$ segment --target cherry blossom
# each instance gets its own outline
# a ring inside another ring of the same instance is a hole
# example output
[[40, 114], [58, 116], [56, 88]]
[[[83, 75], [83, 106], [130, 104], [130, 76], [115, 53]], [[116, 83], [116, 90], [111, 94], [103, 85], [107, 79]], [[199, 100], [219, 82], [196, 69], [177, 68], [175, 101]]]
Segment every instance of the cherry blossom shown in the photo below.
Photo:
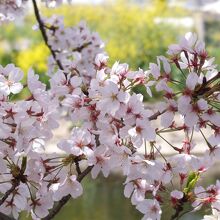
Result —
[[160, 219], [160, 218], [162, 211], [161, 211], [159, 203], [155, 200], [147, 199], [143, 201], [137, 205], [137, 209], [144, 214], [143, 220], [153, 219], [157, 220], [155, 219]]
[[2, 68], [3, 73], [4, 74], [0, 75], [0, 92], [4, 93], [5, 95], [9, 95], [10, 93], [15, 94], [17, 94], [22, 90], [23, 86], [19, 81], [23, 78], [23, 74], [20, 69], [17, 68], [13, 66], [7, 66], [4, 68]]
[[[84, 21], [73, 27], [65, 27], [62, 17], [54, 15], [49, 18], [41, 17], [37, 2], [33, 0], [33, 4], [37, 23], [36, 28], [43, 36], [45, 42], [51, 53], [48, 59], [49, 88], [39, 80], [39, 75], [30, 68], [27, 74], [27, 79], [23, 79], [23, 71], [11, 64], [0, 68], [0, 180], [0, 212], [18, 219], [22, 211], [30, 213], [33, 219], [51, 219], [70, 198], [75, 199], [83, 194], [83, 180], [90, 172], [92, 179], [96, 179], [101, 172], [106, 178], [114, 170], [120, 171], [125, 179], [124, 196], [144, 215], [142, 219], [160, 220], [163, 216], [162, 209], [169, 203], [172, 213], [171, 219], [178, 219], [184, 212], [186, 207], [195, 212], [204, 206], [210, 209], [209, 215], [205, 215], [203, 219], [219, 219], [220, 211], [220, 185], [219, 181], [206, 187], [202, 187], [202, 178], [219, 162], [220, 154], [220, 125], [219, 104], [220, 100], [219, 73], [213, 58], [209, 58], [204, 43], [198, 40], [196, 34], [188, 33], [176, 44], [169, 46], [168, 56], [158, 56], [155, 63], [150, 63], [148, 69], [131, 70], [128, 64], [116, 61], [112, 66], [108, 63], [109, 57], [105, 51], [104, 44], [97, 33], [90, 31]], [[0, 20], [7, 20], [20, 15], [26, 6], [25, 1], [5, 1], [0, 2]], [[55, 143], [62, 153], [48, 151], [48, 143], [53, 137], [53, 130], [63, 126], [60, 119], [68, 121], [71, 125], [70, 135]], [[142, 85], [150, 96], [154, 96], [154, 91], [162, 93], [160, 103], [155, 106], [143, 102], [143, 95], [134, 93], [133, 88]], [[19, 94], [26, 87], [31, 95], [20, 100], [14, 100], [12, 95]], [[47, 0], [46, 5], [50, 7], [61, 4], [61, 0]], [[167, 155], [162, 152], [168, 145], [173, 155]], [[202, 150], [200, 156], [194, 151], [198, 147]], [[200, 136], [202, 142], [198, 144], [195, 136]], [[178, 142], [166, 136], [169, 132]]]
[[77, 180], [75, 175], [73, 175], [65, 178], [65, 179], [62, 183], [58, 183], [54, 184], [51, 186], [51, 190], [53, 191], [53, 197], [55, 201], [58, 201], [63, 197], [69, 194], [74, 198], [80, 197], [79, 196], [83, 193], [83, 189], [81, 185]]

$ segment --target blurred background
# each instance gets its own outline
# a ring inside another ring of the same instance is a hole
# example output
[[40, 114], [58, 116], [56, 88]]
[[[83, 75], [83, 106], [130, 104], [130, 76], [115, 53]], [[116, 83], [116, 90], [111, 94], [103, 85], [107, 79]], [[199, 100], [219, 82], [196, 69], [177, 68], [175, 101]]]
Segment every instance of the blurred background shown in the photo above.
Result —
[[[75, 25], [81, 20], [85, 20], [90, 28], [94, 31], [98, 32], [106, 44], [106, 50], [110, 57], [110, 65], [116, 61], [125, 62], [129, 64], [133, 70], [140, 68], [147, 69], [150, 62], [156, 62], [156, 55], [165, 55], [167, 48], [169, 44], [176, 43], [182, 35], [189, 31], [196, 32], [201, 40], [205, 40], [210, 56], [216, 56], [216, 62], [220, 64], [220, 1], [212, 0], [111, 0], [72, 0], [72, 5], [65, 4], [57, 8], [51, 9], [47, 9], [42, 4], [40, 8], [43, 15], [48, 16], [54, 14], [58, 14], [64, 16], [65, 23], [69, 26]], [[71, 201], [66, 207], [55, 219], [58, 220], [64, 219], [73, 220], [138, 220], [142, 216], [130, 205], [130, 201], [123, 196], [123, 178], [119, 175], [113, 175], [108, 180], [100, 179], [94, 182], [87, 179], [84, 184], [86, 193], [81, 198], [75, 201]], [[3, 24], [0, 29], [0, 64], [4, 66], [13, 62], [27, 73], [29, 68], [33, 67], [40, 76], [41, 80], [47, 83], [48, 79], [45, 73], [47, 72], [47, 59], [49, 52], [43, 41], [39, 31], [33, 31], [33, 26], [36, 22], [33, 13], [32, 5], [30, 3], [26, 11], [26, 15], [15, 22]], [[201, 219], [201, 215], [186, 215], [180, 219]], [[170, 215], [169, 205], [163, 207], [166, 214], [163, 219], [168, 219]], [[214, 182], [218, 175], [215, 172], [207, 181]], [[145, 100], [149, 99], [142, 88], [136, 88], [137, 92], [142, 92], [145, 96]], [[28, 219], [25, 213], [21, 219]]]
[[[176, 43], [180, 37], [189, 31], [197, 32], [200, 39], [205, 41], [208, 49], [211, 55], [216, 57], [216, 62], [220, 62], [220, 49], [219, 45], [220, 31], [219, 27], [220, 11], [220, 1], [212, 0], [72, 0], [72, 5], [65, 4], [57, 8], [48, 9], [41, 4], [41, 11], [44, 16], [49, 16], [55, 13], [64, 16], [65, 23], [69, 26], [77, 24], [80, 20], [84, 20], [92, 30], [98, 32], [106, 44], [106, 50], [110, 57], [110, 65], [116, 61], [125, 62], [129, 64], [132, 69], [142, 68], [146, 70], [150, 62], [156, 62], [156, 55], [165, 55], [168, 45], [172, 43]], [[48, 79], [45, 73], [47, 72], [47, 59], [49, 52], [43, 41], [39, 31], [33, 31], [32, 27], [36, 22], [33, 13], [33, 9], [30, 0], [27, 10], [25, 11], [26, 15], [15, 22], [3, 24], [0, 30], [0, 65], [5, 65], [12, 62], [23, 69], [25, 73], [32, 66], [40, 76], [41, 80], [47, 83]], [[140, 87], [135, 90], [144, 94], [146, 100], [149, 98], [143, 88]]]

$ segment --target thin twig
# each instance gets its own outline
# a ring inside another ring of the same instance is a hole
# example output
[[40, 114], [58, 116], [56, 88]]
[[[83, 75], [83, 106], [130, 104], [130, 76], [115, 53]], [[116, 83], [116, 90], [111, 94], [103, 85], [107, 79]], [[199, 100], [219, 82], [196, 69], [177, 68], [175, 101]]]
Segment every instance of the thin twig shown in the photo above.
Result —
[[148, 118], [151, 122], [151, 120], [156, 120], [158, 117], [166, 112], [166, 110], [165, 110], [161, 112], [159, 112], [159, 111], [155, 113]]
[[0, 200], [0, 207], [2, 205], [9, 196], [12, 192], [13, 193], [17, 186], [19, 185], [20, 181], [19, 180], [15, 180], [12, 182], [12, 186], [11, 187], [4, 195]]
[[[85, 43], [82, 45], [75, 48], [70, 51], [74, 52], [80, 52], [85, 48], [92, 44], [92, 42], [89, 42]], [[59, 53], [62, 51], [58, 49], [55, 50], [53, 50], [54, 52]]]
[[173, 145], [163, 137], [158, 133], [156, 134], [161, 138], [168, 144], [176, 151], [180, 153], [182, 150], [178, 148]]
[[34, 9], [35, 16], [37, 21], [39, 25], [39, 28], [40, 30], [45, 43], [49, 49], [56, 63], [61, 70], [65, 70], [64, 69], [62, 64], [59, 59], [58, 61], [55, 51], [52, 48], [50, 44], [48, 42], [48, 36], [47, 36], [44, 23], [41, 18], [38, 7], [36, 1], [37, 0], [32, 0]]
[[85, 48], [92, 44], [92, 42], [88, 42], [80, 46], [73, 49], [72, 52], [80, 52]]

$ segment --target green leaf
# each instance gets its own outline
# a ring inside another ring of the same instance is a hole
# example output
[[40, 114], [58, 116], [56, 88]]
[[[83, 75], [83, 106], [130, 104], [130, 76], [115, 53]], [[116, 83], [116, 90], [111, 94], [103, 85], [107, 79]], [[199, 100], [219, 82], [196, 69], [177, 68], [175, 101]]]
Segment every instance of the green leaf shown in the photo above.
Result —
[[186, 186], [184, 189], [184, 193], [187, 194], [194, 189], [195, 186], [198, 181], [200, 176], [199, 173], [200, 172], [191, 172], [188, 177], [187, 181]]

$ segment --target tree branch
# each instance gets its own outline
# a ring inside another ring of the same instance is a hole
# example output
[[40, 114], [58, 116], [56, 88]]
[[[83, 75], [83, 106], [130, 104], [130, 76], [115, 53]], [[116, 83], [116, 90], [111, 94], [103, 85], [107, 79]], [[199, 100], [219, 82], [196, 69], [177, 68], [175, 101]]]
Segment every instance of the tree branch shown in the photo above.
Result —
[[148, 118], [151, 122], [151, 120], [156, 120], [158, 117], [166, 112], [166, 110], [165, 110], [161, 112], [159, 112], [159, 111], [155, 113]]
[[[53, 50], [51, 46], [48, 42], [48, 37], [45, 29], [45, 25], [41, 18], [38, 7], [36, 1], [37, 0], [32, 0], [34, 9], [35, 16], [37, 21], [39, 25], [39, 28], [40, 30], [45, 43], [49, 49], [56, 63], [61, 70], [65, 70], [64, 69], [61, 62], [57, 58], [56, 53], [57, 52]], [[68, 196], [63, 197], [54, 208], [50, 211], [49, 215], [42, 219], [45, 220], [49, 220], [53, 218], [71, 198], [71, 195], [66, 195]], [[75, 161], [76, 166], [78, 174], [78, 175], [77, 179], [80, 183], [87, 174], [92, 170], [93, 166], [88, 166], [82, 173], [79, 167], [78, 161]], [[73, 52], [76, 51], [80, 52], [80, 51], [91, 44], [91, 42], [88, 42], [81, 46], [74, 49]]]
[[73, 49], [72, 52], [80, 52], [85, 48], [92, 44], [92, 42], [87, 42], [89, 43], [86, 43], [80, 46]]
[[15, 180], [12, 182], [12, 186], [11, 187], [4, 195], [0, 200], [0, 206], [3, 204], [8, 197], [16, 188], [19, 184], [21, 182], [19, 180]]
[[187, 196], [185, 194], [183, 197], [179, 202], [175, 208], [175, 213], [171, 216], [170, 220], [174, 220], [179, 219], [181, 213], [184, 209], [183, 207], [184, 205], [188, 200]]
[[[49, 215], [42, 219], [45, 220], [51, 220], [62, 208], [70, 199], [71, 197], [71, 195], [66, 195], [68, 196], [63, 197], [54, 208], [50, 211]], [[82, 173], [78, 175], [77, 179], [80, 183], [83, 179], [83, 178], [89, 174], [93, 167], [94, 166], [88, 166]]]
[[69, 200], [70, 200], [71, 196], [70, 194], [66, 196], [61, 199], [58, 203], [50, 212], [45, 218], [42, 219], [44, 220], [48, 220], [53, 219], [53, 218], [62, 208]]
[[80, 175], [82, 173], [80, 168], [79, 161], [76, 157], [76, 159], [74, 161], [76, 168], [77, 174]]
[[45, 43], [49, 49], [58, 67], [62, 70], [64, 70], [62, 63], [58, 60], [55, 52], [52, 48], [50, 44], [49, 46], [47, 34], [46, 33], [45, 26], [41, 18], [38, 7], [36, 1], [37, 0], [32, 0], [34, 9], [35, 16], [38, 23], [39, 24], [39, 28], [40, 30]]
[[6, 215], [2, 213], [0, 213], [0, 220], [15, 220], [15, 219]]
[[89, 166], [79, 175], [78, 175], [77, 179], [80, 183], [82, 181], [84, 177], [90, 173], [93, 167], [94, 166]]

